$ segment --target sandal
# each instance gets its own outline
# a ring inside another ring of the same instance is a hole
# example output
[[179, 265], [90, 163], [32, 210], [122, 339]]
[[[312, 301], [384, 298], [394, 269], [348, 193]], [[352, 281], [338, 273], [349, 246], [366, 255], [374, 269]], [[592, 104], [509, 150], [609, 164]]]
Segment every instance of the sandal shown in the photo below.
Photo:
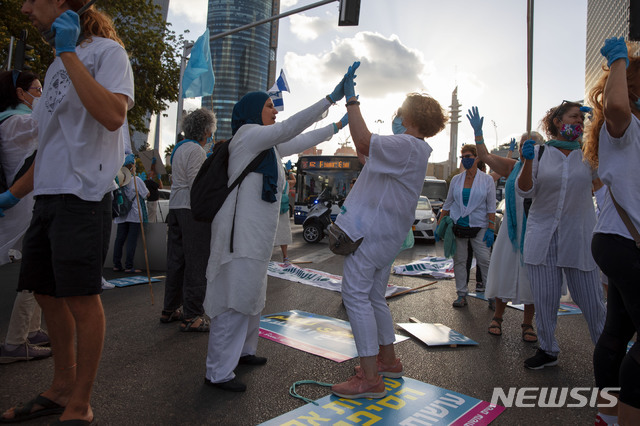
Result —
[[[0, 417], [0, 423], [9, 423], [20, 422], [54, 414], [62, 414], [66, 408], [41, 395], [39, 395], [23, 405], [15, 407], [13, 412], [14, 416], [13, 418]], [[35, 405], [43, 407], [34, 411], [33, 410]]]
[[160, 322], [163, 323], [168, 323], [176, 321], [183, 320], [183, 315], [182, 310], [178, 309], [174, 311], [165, 311], [163, 310], [160, 318]]
[[113, 271], [116, 272], [123, 272], [125, 271], [124, 268], [120, 267], [113, 267]]
[[[179, 329], [184, 332], [208, 332], [210, 328], [210, 324], [208, 318], [202, 315], [195, 317], [191, 319], [183, 319]], [[199, 321], [200, 319], [200, 323], [197, 327], [193, 325]]]
[[489, 334], [491, 334], [495, 336], [501, 336], [502, 332], [501, 325], [503, 321], [503, 318], [492, 317], [491, 323], [488, 329]]
[[538, 341], [538, 337], [532, 325], [530, 324], [521, 324], [522, 330], [522, 340], [525, 342], [530, 343], [534, 343]]

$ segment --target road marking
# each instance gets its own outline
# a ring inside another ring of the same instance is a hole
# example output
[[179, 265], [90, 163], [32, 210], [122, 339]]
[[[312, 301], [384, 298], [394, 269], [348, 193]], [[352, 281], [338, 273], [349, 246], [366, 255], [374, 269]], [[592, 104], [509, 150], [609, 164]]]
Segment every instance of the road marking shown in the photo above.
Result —
[[325, 247], [310, 254], [292, 259], [292, 263], [295, 263], [297, 261], [301, 262], [306, 261], [306, 262], [319, 263], [324, 261], [336, 255], [332, 252], [331, 252], [329, 248]]

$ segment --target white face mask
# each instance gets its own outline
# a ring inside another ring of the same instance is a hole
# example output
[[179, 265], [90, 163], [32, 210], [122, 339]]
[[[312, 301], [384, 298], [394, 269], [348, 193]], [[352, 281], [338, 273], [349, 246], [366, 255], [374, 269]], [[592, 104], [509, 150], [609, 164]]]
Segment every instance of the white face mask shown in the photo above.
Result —
[[26, 102], [28, 105], [32, 110], [32, 112], [35, 108], [35, 107], [39, 100], [39, 97], [36, 97], [32, 95], [27, 91], [23, 92], [27, 94], [32, 97], [32, 101], [30, 102], [25, 99], [24, 102]]

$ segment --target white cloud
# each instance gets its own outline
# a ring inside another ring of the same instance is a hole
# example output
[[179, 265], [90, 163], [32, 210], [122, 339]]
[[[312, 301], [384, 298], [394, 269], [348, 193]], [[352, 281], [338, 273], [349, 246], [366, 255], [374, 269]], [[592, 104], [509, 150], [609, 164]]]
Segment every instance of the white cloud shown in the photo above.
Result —
[[434, 72], [433, 65], [425, 61], [422, 53], [403, 44], [397, 36], [392, 35], [388, 38], [380, 34], [372, 32], [359, 32], [352, 38], [340, 39], [333, 42], [331, 51], [316, 55], [309, 54], [301, 55], [289, 52], [285, 55], [285, 65], [288, 75], [293, 75], [304, 83], [316, 83], [320, 81], [338, 81], [352, 63], [357, 60], [362, 63], [358, 72], [356, 92], [369, 97], [380, 98], [390, 93], [404, 93], [419, 90], [425, 87], [425, 79]]
[[310, 16], [303, 14], [290, 15], [290, 28], [293, 34], [295, 34], [300, 40], [304, 41], [315, 40], [320, 36], [330, 31], [335, 30], [335, 23], [334, 25], [335, 17], [333, 16], [327, 16], [323, 18]]
[[297, 5], [298, 1], [299, 0], [281, 0], [281, 10], [284, 9], [286, 9], [294, 6]]
[[187, 28], [193, 25], [202, 26], [206, 24], [208, 4], [207, 0], [180, 0], [180, 7], [176, 7], [170, 8], [170, 13], [169, 22], [174, 21], [180, 23], [185, 20], [188, 24]]

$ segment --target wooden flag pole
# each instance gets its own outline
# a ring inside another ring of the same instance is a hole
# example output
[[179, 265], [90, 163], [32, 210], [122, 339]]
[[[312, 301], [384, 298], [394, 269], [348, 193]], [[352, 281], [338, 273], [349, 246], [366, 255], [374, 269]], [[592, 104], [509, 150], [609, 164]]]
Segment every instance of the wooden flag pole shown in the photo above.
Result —
[[435, 281], [428, 283], [415, 288], [411, 288], [385, 297], [387, 299], [388, 299], [405, 294], [413, 291], [418, 290], [437, 283], [439, 281]]

